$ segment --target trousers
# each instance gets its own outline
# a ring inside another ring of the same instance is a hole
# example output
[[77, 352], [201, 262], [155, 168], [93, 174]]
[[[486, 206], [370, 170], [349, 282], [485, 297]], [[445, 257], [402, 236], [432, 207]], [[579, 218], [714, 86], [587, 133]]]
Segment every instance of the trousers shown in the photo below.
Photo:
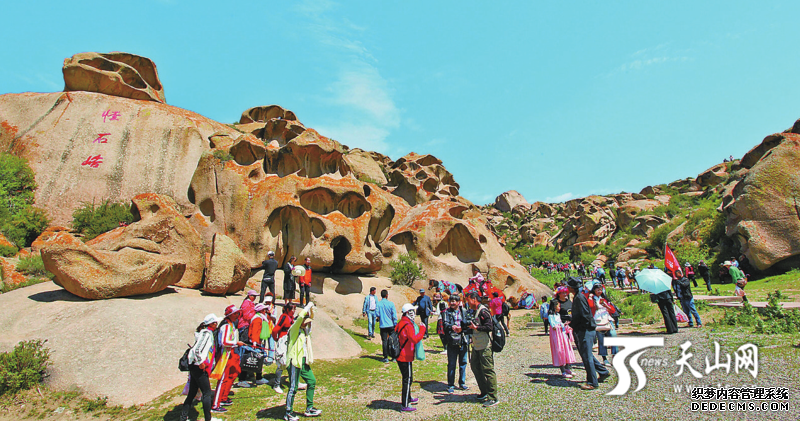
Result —
[[605, 367], [592, 353], [592, 349], [595, 339], [596, 333], [594, 330], [586, 331], [573, 330], [573, 335], [587, 375], [587, 383], [596, 387], [599, 385], [597, 375], [602, 375], [604, 376], [610, 373]]
[[478, 384], [481, 395], [488, 396], [488, 400], [497, 400], [496, 394], [497, 384], [493, 361], [493, 352], [490, 345], [486, 349], [480, 350], [473, 349], [471, 355], [470, 362], [471, 368]]
[[211, 392], [209, 376], [207, 371], [198, 367], [197, 365], [189, 364], [190, 382], [189, 392], [183, 404], [183, 413], [188, 414], [188, 410], [192, 403], [199, 389], [202, 393], [202, 399], [203, 411], [205, 420], [211, 420], [211, 410], [213, 402], [213, 396]]
[[259, 299], [259, 303], [263, 303], [267, 288], [274, 296], [275, 290], [275, 286], [274, 277], [266, 277], [262, 279], [261, 288]]
[[306, 408], [309, 409], [313, 408], [313, 401], [316, 384], [316, 379], [310, 367], [307, 363], [304, 357], [302, 363], [302, 368], [299, 368], [290, 363], [288, 367], [289, 379], [289, 388], [287, 393], [286, 408], [286, 414], [292, 414], [294, 401], [296, 394], [298, 390], [299, 380], [301, 378], [307, 383], [306, 396]]
[[405, 362], [397, 361], [398, 366], [401, 373], [402, 381], [402, 386], [401, 405], [405, 408], [410, 406], [411, 396], [411, 386], [413, 382], [413, 367], [412, 362]]

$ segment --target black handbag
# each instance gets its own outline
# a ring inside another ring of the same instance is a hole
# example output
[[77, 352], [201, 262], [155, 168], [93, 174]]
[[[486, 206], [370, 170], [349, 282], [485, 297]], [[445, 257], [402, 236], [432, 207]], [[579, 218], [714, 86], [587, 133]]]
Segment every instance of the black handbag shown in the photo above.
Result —
[[179, 360], [179, 364], [178, 367], [180, 371], [185, 372], [189, 371], [189, 365], [188, 356], [191, 349], [191, 346], [189, 346], [183, 355]]
[[264, 357], [263, 353], [257, 351], [251, 350], [245, 350], [241, 357], [240, 362], [240, 366], [243, 371], [256, 372], [261, 373], [264, 361]]

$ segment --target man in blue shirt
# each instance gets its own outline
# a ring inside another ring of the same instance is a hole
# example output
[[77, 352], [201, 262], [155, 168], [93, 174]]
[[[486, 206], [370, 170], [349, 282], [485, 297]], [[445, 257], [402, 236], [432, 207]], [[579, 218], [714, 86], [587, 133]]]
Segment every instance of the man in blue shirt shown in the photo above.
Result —
[[375, 323], [377, 315], [377, 305], [376, 288], [371, 286], [369, 295], [366, 296], [363, 305], [362, 311], [362, 315], [367, 317], [368, 325], [368, 338], [374, 338], [374, 331]]
[[[419, 297], [415, 300], [414, 305], [417, 306], [417, 313], [421, 319], [421, 323], [427, 328], [430, 314], [433, 312], [433, 307], [431, 299], [425, 293], [425, 289], [419, 289], [420, 294]], [[427, 330], [424, 336], [427, 340], [428, 336]]]
[[388, 291], [385, 289], [381, 291], [381, 299], [376, 306], [376, 311], [379, 322], [379, 325], [382, 342], [382, 349], [383, 357], [382, 362], [386, 363], [390, 362], [388, 358], [387, 342], [388, 337], [394, 328], [398, 321], [396, 307], [392, 302], [388, 300]]

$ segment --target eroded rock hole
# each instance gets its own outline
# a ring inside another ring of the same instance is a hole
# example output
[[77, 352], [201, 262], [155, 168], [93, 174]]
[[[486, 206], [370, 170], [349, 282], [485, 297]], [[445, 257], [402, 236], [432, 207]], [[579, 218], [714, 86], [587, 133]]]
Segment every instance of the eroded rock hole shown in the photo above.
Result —
[[364, 185], [363, 188], [364, 196], [368, 198], [371, 193], [371, 190], [369, 186], [368, 185]]
[[472, 235], [467, 227], [459, 223], [454, 225], [433, 252], [436, 257], [445, 254], [450, 254], [456, 256], [462, 263], [471, 263], [479, 261], [483, 252], [482, 248]]
[[214, 222], [216, 218], [215, 215], [214, 205], [213, 201], [209, 198], [205, 199], [199, 204], [199, 208], [202, 214], [209, 218], [211, 222]]
[[192, 186], [191, 185], [188, 189], [187, 194], [188, 201], [193, 204], [195, 204], [196, 197], [195, 196], [195, 192]]
[[337, 209], [344, 215], [352, 219], [358, 218], [360, 216], [371, 209], [371, 205], [363, 198], [355, 193], [350, 192], [344, 195], [337, 205]]
[[334, 192], [326, 188], [317, 188], [301, 193], [299, 201], [302, 207], [321, 215], [326, 215], [336, 209], [335, 196]]
[[333, 262], [329, 268], [330, 272], [340, 272], [344, 267], [346, 263], [346, 257], [352, 249], [350, 242], [344, 237], [337, 237], [331, 242], [331, 246], [333, 250]]
[[318, 220], [320, 219], [313, 218], [312, 220], [311, 218], [311, 227], [312, 233], [314, 237], [319, 238], [325, 233], [326, 229], [322, 221]]

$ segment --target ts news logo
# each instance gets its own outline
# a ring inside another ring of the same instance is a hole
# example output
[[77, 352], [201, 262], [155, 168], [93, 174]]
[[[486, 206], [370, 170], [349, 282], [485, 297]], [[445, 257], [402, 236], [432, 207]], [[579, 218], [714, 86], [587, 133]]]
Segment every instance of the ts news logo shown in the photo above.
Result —
[[618, 382], [615, 388], [610, 391], [606, 395], [620, 396], [626, 394], [630, 388], [631, 384], [631, 376], [628, 367], [625, 362], [628, 358], [628, 364], [637, 377], [637, 387], [634, 391], [638, 391], [644, 388], [647, 382], [646, 376], [638, 362], [639, 358], [646, 352], [647, 348], [664, 346], [664, 337], [639, 338], [621, 337], [607, 337], [605, 340], [605, 346], [612, 346], [625, 347], [615, 357], [612, 362], [615, 370], [618, 376]]

